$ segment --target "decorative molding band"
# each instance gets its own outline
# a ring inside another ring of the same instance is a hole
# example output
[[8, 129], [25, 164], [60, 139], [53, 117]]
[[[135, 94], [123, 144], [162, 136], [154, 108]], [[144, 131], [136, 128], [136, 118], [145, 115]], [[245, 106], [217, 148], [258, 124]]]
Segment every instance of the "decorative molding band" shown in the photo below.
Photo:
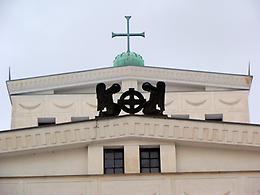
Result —
[[58, 108], [63, 109], [65, 109], [70, 107], [75, 103], [71, 103], [67, 105], [62, 105], [55, 103], [52, 104]]
[[221, 102], [223, 104], [232, 106], [238, 104], [241, 100], [241, 98], [240, 98], [236, 100], [231, 102], [220, 99], [219, 98], [219, 102]]
[[127, 79], [147, 80], [150, 81], [157, 80], [161, 80], [170, 83], [179, 83], [219, 87], [223, 87], [239, 89], [250, 89], [252, 78], [248, 76], [242, 75], [236, 75], [216, 73], [185, 70], [170, 69], [155, 67], [143, 67], [125, 66], [127, 67], [107, 68], [86, 71], [76, 72], [53, 75], [31, 78], [16, 80], [7, 81], [7, 85], [10, 95], [16, 94], [37, 91], [55, 89], [65, 87], [70, 87], [83, 85], [96, 84], [98, 80], [99, 82], [116, 81]]
[[207, 100], [203, 100], [199, 102], [193, 102], [188, 100], [184, 100], [187, 101], [185, 102], [193, 106], [199, 106], [207, 102]]
[[39, 103], [35, 105], [29, 105], [31, 106], [20, 104], [18, 105], [24, 109], [29, 110], [33, 110], [37, 108], [42, 104], [40, 103]]
[[125, 116], [112, 119], [100, 120], [92, 120], [84, 122], [75, 123], [71, 123], [39, 128], [33, 128], [18, 130], [12, 130], [0, 133], [0, 155], [9, 154], [13, 152], [24, 151], [70, 145], [81, 144], [89, 144], [93, 142], [132, 137], [137, 138], [147, 138], [158, 139], [168, 141], [189, 142], [207, 144], [215, 144], [220, 145], [223, 147], [231, 147], [231, 146], [247, 148], [253, 147], [254, 150], [260, 150], [260, 126], [250, 125], [236, 124], [199, 121], [152, 118], [139, 116]]

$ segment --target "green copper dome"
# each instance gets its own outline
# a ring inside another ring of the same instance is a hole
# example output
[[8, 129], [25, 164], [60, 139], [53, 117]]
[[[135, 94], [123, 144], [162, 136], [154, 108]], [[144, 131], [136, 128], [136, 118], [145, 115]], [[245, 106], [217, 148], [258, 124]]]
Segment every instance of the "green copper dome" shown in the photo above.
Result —
[[124, 52], [116, 56], [115, 61], [114, 59], [113, 65], [114, 67], [123, 66], [130, 66], [128, 65], [135, 66], [144, 66], [144, 61], [141, 55], [138, 54], [134, 52]]

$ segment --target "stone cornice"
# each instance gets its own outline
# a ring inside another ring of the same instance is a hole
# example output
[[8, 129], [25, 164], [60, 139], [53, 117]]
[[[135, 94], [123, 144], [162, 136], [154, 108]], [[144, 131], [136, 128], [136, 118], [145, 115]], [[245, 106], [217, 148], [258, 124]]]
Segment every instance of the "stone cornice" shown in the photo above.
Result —
[[7, 85], [10, 95], [30, 92], [47, 90], [56, 89], [67, 87], [72, 87], [86, 85], [96, 84], [97, 81], [100, 82], [118, 81], [127, 79], [131, 79], [151, 81], [155, 81], [162, 80], [169, 83], [191, 84], [193, 85], [208, 86], [229, 88], [238, 89], [250, 89], [252, 78], [251, 76], [219, 73], [184, 70], [173, 69], [154, 67], [146, 67], [126, 66], [124, 67], [115, 67], [92, 70], [68, 73], [53, 75], [30, 78], [15, 80], [7, 81]]
[[260, 150], [260, 126], [256, 125], [252, 125], [229, 123], [210, 122], [190, 120], [179, 120], [164, 118], [157, 118], [138, 116], [123, 116], [125, 117], [120, 117], [102, 120], [93, 120], [82, 122], [64, 124], [45, 127], [39, 127], [16, 130], [5, 131], [0, 133], [0, 155], [8, 155], [13, 153], [31, 151], [45, 149], [51, 149], [57, 147], [66, 147], [78, 145], [88, 145], [94, 142], [102, 142], [110, 140], [117, 140], [133, 138], [138, 139], [138, 138], [155, 139], [162, 141], [182, 143], [198, 144], [211, 145], [229, 148], [232, 147], [237, 147], [247, 149]]

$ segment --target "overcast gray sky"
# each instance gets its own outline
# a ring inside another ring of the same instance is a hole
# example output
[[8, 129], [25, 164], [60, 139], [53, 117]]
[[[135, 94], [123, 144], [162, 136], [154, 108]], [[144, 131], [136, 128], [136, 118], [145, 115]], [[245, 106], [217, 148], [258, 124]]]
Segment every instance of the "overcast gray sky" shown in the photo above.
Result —
[[111, 32], [124, 32], [126, 25], [124, 15], [132, 15], [130, 30], [137, 32], [146, 31], [146, 39], [138, 37], [131, 40], [131, 49], [139, 53], [143, 56], [146, 65], [174, 68], [247, 74], [248, 61], [251, 60], [252, 72], [254, 78], [250, 96], [250, 104], [251, 122], [260, 124], [260, 8], [260, 0], [162, 0], [158, 1], [146, 0], [98, 0], [92, 1], [88, 0], [0, 0], [0, 129], [9, 129], [11, 110], [10, 103], [6, 89], [5, 82], [8, 78], [8, 69], [10, 65], [13, 79], [27, 77], [112, 66], [113, 59], [118, 54], [126, 50], [126, 42], [124, 38], [111, 39]]

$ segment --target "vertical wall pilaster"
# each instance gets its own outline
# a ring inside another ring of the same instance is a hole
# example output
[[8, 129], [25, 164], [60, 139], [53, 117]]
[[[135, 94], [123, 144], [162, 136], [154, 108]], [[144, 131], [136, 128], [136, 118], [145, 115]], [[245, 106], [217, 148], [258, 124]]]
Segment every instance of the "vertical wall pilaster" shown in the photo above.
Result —
[[126, 174], [135, 173], [140, 173], [140, 168], [139, 151], [139, 146], [137, 145], [125, 145], [124, 148], [124, 158], [125, 172]]
[[176, 154], [175, 145], [173, 144], [171, 145], [160, 145], [160, 152], [161, 168], [161, 172], [163, 173], [176, 172]]
[[103, 174], [104, 170], [103, 169], [103, 160], [104, 162], [103, 155], [103, 146], [89, 146], [88, 149], [88, 174]]

